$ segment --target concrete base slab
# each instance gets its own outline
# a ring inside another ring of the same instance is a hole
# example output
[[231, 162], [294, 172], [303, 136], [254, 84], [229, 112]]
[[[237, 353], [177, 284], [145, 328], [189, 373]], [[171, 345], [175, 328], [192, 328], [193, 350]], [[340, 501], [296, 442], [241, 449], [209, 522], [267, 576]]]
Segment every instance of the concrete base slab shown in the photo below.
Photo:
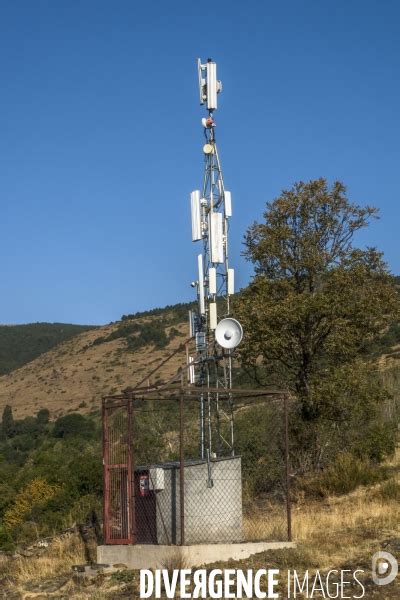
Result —
[[191, 568], [217, 562], [224, 562], [230, 560], [242, 560], [261, 552], [286, 548], [296, 548], [295, 542], [250, 542], [248, 543], [222, 544], [206, 544], [187, 546], [147, 545], [100, 545], [97, 549], [97, 562], [112, 565], [122, 564], [131, 569], [145, 569], [166, 568], [176, 562], [176, 568]]

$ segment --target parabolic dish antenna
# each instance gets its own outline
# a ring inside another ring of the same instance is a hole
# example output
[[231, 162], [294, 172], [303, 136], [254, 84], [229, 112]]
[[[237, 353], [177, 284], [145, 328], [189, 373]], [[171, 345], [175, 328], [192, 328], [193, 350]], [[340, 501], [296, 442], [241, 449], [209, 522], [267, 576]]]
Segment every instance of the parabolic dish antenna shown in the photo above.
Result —
[[217, 342], [222, 348], [229, 349], [233, 349], [237, 347], [240, 343], [243, 337], [243, 330], [241, 325], [236, 319], [230, 318], [223, 318], [218, 324], [215, 331], [215, 338]]

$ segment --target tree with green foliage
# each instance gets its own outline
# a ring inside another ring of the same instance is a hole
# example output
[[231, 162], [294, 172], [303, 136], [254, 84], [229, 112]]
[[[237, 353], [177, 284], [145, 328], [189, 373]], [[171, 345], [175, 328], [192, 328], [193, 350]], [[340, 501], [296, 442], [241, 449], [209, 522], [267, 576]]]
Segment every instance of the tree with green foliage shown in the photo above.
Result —
[[13, 416], [12, 408], [10, 405], [6, 405], [3, 411], [2, 418], [2, 433], [3, 437], [8, 438], [12, 438], [15, 434], [15, 424]]
[[236, 303], [236, 313], [242, 321], [246, 335], [240, 350], [243, 363], [254, 368], [261, 357], [267, 374], [295, 391], [300, 402], [302, 415], [305, 419], [312, 420], [318, 417], [321, 407], [313, 392], [313, 385], [331, 368], [351, 361], [367, 349], [369, 343], [380, 337], [389, 324], [399, 315], [399, 301], [393, 279], [382, 259], [382, 254], [373, 248], [361, 249], [353, 246], [355, 233], [368, 225], [369, 219], [377, 216], [377, 209], [370, 207], [362, 207], [349, 202], [343, 183], [335, 182], [330, 189], [325, 178], [306, 183], [300, 182], [267, 205], [263, 223], [255, 223], [248, 229], [245, 241], [245, 255], [255, 266], [255, 277]]
[[36, 419], [39, 425], [44, 426], [49, 423], [50, 413], [48, 409], [46, 408], [42, 408], [37, 412]]
[[78, 413], [70, 413], [70, 414], [60, 417], [55, 422], [53, 432], [53, 437], [65, 438], [74, 436], [87, 437], [93, 436], [95, 429], [93, 422], [84, 416]]

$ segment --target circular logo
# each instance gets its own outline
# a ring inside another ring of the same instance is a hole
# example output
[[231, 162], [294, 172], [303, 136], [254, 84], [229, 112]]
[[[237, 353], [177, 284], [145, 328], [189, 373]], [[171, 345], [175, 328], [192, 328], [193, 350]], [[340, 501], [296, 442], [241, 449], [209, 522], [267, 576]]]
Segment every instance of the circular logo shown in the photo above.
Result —
[[372, 578], [375, 584], [380, 586], [387, 585], [394, 581], [398, 573], [398, 563], [396, 559], [391, 553], [380, 551], [373, 555], [372, 560]]

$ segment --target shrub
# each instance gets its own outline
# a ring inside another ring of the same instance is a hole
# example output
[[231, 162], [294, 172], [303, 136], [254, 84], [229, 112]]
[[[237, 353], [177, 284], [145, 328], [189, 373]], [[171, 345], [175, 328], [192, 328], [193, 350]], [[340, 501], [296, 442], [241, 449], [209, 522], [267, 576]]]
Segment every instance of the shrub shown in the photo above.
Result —
[[243, 483], [245, 495], [253, 497], [261, 493], [270, 492], [280, 488], [284, 477], [284, 457], [282, 445], [283, 436], [282, 427], [282, 413], [273, 406], [259, 406], [248, 410], [244, 407], [242, 411], [238, 412], [235, 421], [236, 452], [242, 457]]
[[125, 570], [119, 570], [115, 572], [111, 575], [111, 581], [115, 583], [132, 583], [134, 580], [134, 571], [127, 569]]
[[382, 485], [378, 493], [378, 495], [382, 500], [386, 501], [390, 501], [394, 500], [395, 501], [400, 502], [400, 483], [393, 479], [391, 479]]
[[49, 421], [50, 414], [48, 409], [46, 408], [41, 408], [37, 413], [36, 418], [37, 422], [41, 425], [46, 425]]
[[15, 497], [15, 491], [9, 484], [5, 483], [0, 483], [0, 514], [4, 512], [13, 501]]
[[97, 338], [92, 345], [102, 344], [117, 339], [125, 339], [127, 343], [127, 349], [130, 351], [135, 351], [147, 345], [153, 345], [157, 348], [163, 348], [168, 344], [169, 339], [165, 332], [165, 326], [167, 322], [164, 318], [141, 324], [134, 321], [130, 322], [128, 318], [125, 318], [118, 328], [112, 332], [107, 336]]
[[169, 335], [169, 339], [171, 340], [176, 337], [181, 336], [182, 336], [186, 335], [174, 327], [173, 326], [170, 330]]
[[7, 552], [12, 552], [15, 550], [15, 546], [12, 538], [10, 534], [4, 527], [0, 525], [0, 550]]
[[331, 495], [341, 495], [349, 493], [361, 485], [372, 485], [388, 477], [388, 469], [378, 465], [369, 460], [359, 458], [350, 453], [341, 453], [336, 457], [335, 461], [326, 467], [320, 474], [305, 478], [300, 482], [300, 486], [308, 495], [324, 497]]
[[381, 421], [377, 421], [370, 424], [371, 425], [363, 430], [363, 434], [354, 450], [358, 457], [367, 457], [376, 462], [382, 462], [385, 458], [393, 456], [396, 448], [396, 427], [394, 423], [388, 423]]
[[70, 481], [70, 486], [75, 488], [78, 492], [80, 496], [90, 494], [96, 494], [99, 496], [102, 494], [103, 482], [102, 459], [100, 453], [96, 454], [86, 452], [81, 454], [69, 463]]
[[49, 484], [45, 479], [37, 477], [26, 485], [17, 495], [13, 504], [5, 511], [3, 519], [4, 526], [9, 532], [28, 518], [33, 508], [44, 504], [56, 495], [59, 490], [58, 486]]
[[69, 511], [67, 512], [70, 523], [87, 523], [90, 517], [94, 512], [96, 515], [102, 513], [102, 500], [100, 496], [92, 493], [79, 497], [73, 504], [69, 506]]
[[79, 413], [71, 413], [57, 419], [54, 425], [53, 432], [53, 437], [64, 438], [74, 436], [88, 437], [93, 436], [95, 429], [93, 422]]
[[15, 426], [12, 409], [11, 405], [6, 405], [3, 411], [2, 418], [2, 433], [4, 437], [9, 438], [14, 436], [16, 432], [15, 430]]

